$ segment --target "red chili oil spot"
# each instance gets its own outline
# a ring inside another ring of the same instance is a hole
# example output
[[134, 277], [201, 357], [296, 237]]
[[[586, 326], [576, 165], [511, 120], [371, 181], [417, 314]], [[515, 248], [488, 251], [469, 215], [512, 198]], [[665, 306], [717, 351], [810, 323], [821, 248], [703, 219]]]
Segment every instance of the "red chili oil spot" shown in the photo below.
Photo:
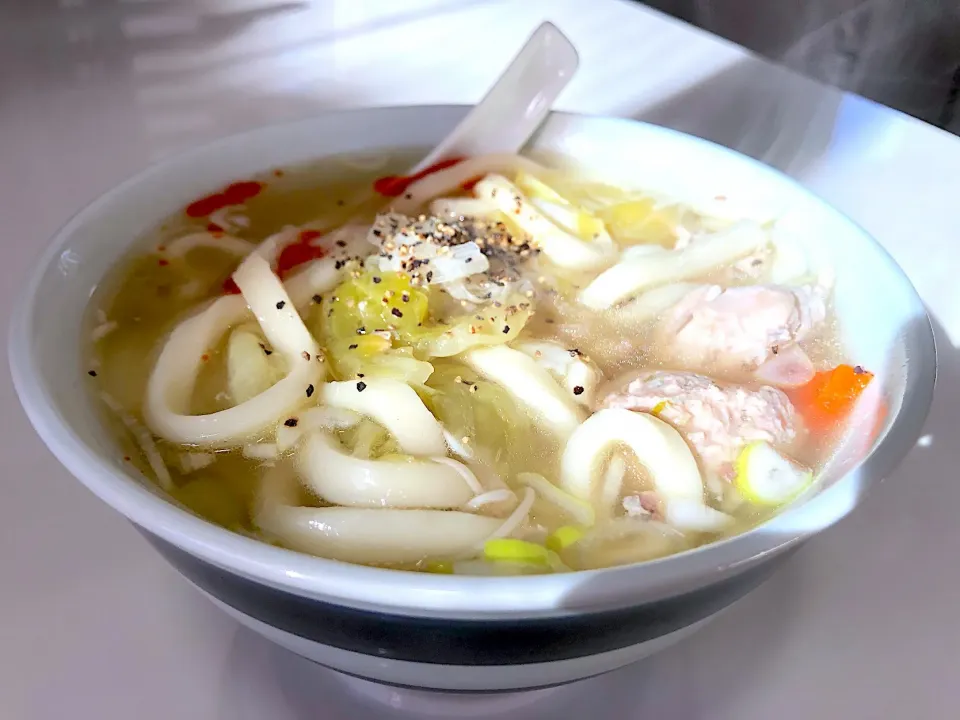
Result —
[[204, 217], [220, 209], [226, 205], [222, 193], [217, 193], [196, 201], [187, 206], [185, 210], [186, 215], [190, 217]]
[[312, 229], [304, 229], [298, 235], [297, 242], [302, 243], [307, 243], [322, 236], [323, 232]]
[[467, 192], [472, 191], [476, 185], [482, 178], [482, 176], [478, 176], [467, 181], [461, 185], [461, 189]]
[[206, 231], [212, 233], [223, 233], [224, 229], [218, 225], [214, 223], [208, 223], [206, 227]]
[[255, 181], [242, 181], [231, 184], [221, 191], [207, 196], [190, 203], [185, 209], [186, 216], [197, 218], [207, 216], [216, 211], [228, 206], [241, 204], [259, 194], [264, 187], [263, 183]]
[[129, 462], [131, 461], [131, 457], [129, 456], [123, 456], [123, 460], [127, 462]]
[[410, 185], [431, 174], [450, 167], [462, 162], [465, 158], [459, 157], [440, 161], [412, 175], [402, 176], [385, 176], [377, 179], [373, 186], [375, 191], [382, 195], [389, 197], [397, 197], [404, 193]]
[[209, 355], [205, 353], [206, 354], [201, 355], [201, 361], [206, 362], [209, 360]]
[[158, 261], [158, 265], [162, 267], [169, 265], [169, 261], [165, 259], [159, 259]]
[[277, 168], [272, 171], [273, 176], [278, 177], [283, 177], [284, 173], [283, 169]]
[[309, 242], [321, 236], [320, 231], [310, 230], [300, 231], [296, 242], [285, 247], [278, 256], [276, 272], [281, 279], [285, 278], [292, 270], [306, 263], [326, 256], [327, 252], [325, 248], [313, 245]]
[[[324, 235], [320, 230], [306, 229], [299, 232], [296, 242], [285, 247], [280, 253], [277, 259], [276, 273], [282, 279], [289, 275], [293, 270], [313, 260], [320, 259], [328, 254], [325, 248], [312, 245], [310, 242]], [[222, 287], [225, 294], [240, 294], [240, 290], [231, 276], [224, 281]]]
[[257, 181], [242, 181], [231, 184], [227, 187], [223, 193], [229, 202], [228, 204], [239, 204], [258, 195], [263, 188], [263, 184]]

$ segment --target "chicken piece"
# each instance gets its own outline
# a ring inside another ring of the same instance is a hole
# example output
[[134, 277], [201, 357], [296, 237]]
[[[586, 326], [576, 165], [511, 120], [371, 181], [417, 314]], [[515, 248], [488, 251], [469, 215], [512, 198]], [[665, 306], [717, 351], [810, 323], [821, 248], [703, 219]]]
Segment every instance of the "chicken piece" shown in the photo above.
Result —
[[706, 376], [684, 372], [650, 371], [642, 373], [629, 382], [621, 391], [608, 394], [600, 406], [606, 408], [623, 408], [651, 413], [675, 427], [694, 449], [706, 474], [729, 480], [733, 477], [733, 463], [742, 448], [752, 441], [763, 440], [780, 447], [791, 444], [796, 438], [796, 413], [787, 396], [777, 388], [765, 386], [753, 391], [737, 385], [721, 386]]
[[[798, 343], [826, 318], [826, 309], [822, 289], [808, 286], [796, 288], [758, 285], [726, 288], [716, 285], [705, 285], [693, 289], [670, 309], [661, 323], [661, 331], [669, 337], [664, 341], [672, 348], [674, 357], [685, 364], [700, 368], [713, 367], [754, 371], [781, 351]], [[795, 359], [802, 364], [805, 355]]]
[[659, 496], [656, 492], [646, 491], [633, 495], [628, 495], [623, 498], [621, 502], [625, 514], [630, 517], [647, 518], [663, 520], [663, 512], [662, 503]]

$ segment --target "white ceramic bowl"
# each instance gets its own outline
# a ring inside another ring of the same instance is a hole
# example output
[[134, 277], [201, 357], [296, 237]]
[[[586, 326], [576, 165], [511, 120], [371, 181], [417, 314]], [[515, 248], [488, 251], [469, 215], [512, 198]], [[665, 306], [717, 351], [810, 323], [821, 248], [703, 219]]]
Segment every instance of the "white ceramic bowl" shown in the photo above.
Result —
[[612, 180], [659, 189], [698, 203], [726, 195], [724, 206], [744, 216], [781, 216], [781, 231], [798, 239], [814, 258], [837, 268], [836, 304], [851, 358], [875, 371], [890, 408], [880, 439], [870, 451], [862, 438], [849, 440], [829, 468], [825, 490], [745, 535], [653, 562], [600, 571], [522, 578], [476, 578], [396, 572], [316, 559], [232, 534], [181, 509], [122, 462], [115, 439], [102, 426], [88, 396], [79, 356], [81, 316], [92, 289], [134, 239], [184, 203], [228, 182], [273, 167], [344, 152], [434, 144], [464, 116], [464, 107], [408, 107], [340, 112], [231, 137], [159, 164], [112, 190], [78, 214], [56, 236], [25, 287], [11, 326], [9, 353], [16, 390], [36, 430], [63, 465], [100, 498], [128, 518], [187, 579], [239, 621], [297, 653], [341, 671], [384, 682], [449, 690], [509, 690], [567, 682], [623, 666], [681, 639], [759, 584], [800, 542], [851, 512], [870, 483], [885, 476], [914, 444], [931, 402], [936, 363], [933, 335], [923, 305], [899, 267], [862, 229], [788, 178], [748, 158], [696, 138], [635, 121], [553, 114], [535, 141], [535, 149], [569, 155]]

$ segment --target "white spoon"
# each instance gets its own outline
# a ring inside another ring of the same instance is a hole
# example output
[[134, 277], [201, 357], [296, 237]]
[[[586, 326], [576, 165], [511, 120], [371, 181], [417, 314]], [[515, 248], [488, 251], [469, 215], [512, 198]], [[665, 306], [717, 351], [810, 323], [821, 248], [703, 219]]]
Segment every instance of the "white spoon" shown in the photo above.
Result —
[[579, 59], [573, 44], [552, 23], [544, 22], [530, 37], [520, 51], [483, 98], [443, 141], [439, 143], [409, 174], [414, 174], [444, 159], [460, 156], [468, 157], [494, 153], [512, 154], [519, 151], [545, 119], [557, 97], [570, 81], [579, 64]]
[[[579, 64], [579, 58], [573, 45], [552, 23], [544, 22], [535, 31], [482, 99], [444, 139], [421, 161], [405, 174], [414, 175], [443, 159], [461, 156], [467, 157], [493, 153], [514, 154], [520, 150], [546, 118], [554, 101], [571, 79]], [[365, 192], [345, 204], [349, 210], [340, 217], [347, 218], [337, 223], [337, 232], [347, 236], [360, 225], [367, 225], [366, 213], [371, 207], [369, 194]], [[331, 238], [327, 237], [316, 242], [329, 243]]]

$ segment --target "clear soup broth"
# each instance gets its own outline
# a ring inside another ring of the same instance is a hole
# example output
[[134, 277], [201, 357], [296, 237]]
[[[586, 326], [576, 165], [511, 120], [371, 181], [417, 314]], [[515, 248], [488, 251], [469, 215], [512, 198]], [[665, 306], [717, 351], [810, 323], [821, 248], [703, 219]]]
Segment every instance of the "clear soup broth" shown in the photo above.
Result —
[[831, 304], [830, 268], [808, 268], [801, 252], [774, 241], [770, 225], [720, 219], [645, 189], [614, 187], [556, 163], [513, 157], [479, 157], [445, 164], [415, 178], [398, 175], [423, 154], [412, 150], [338, 157], [242, 179], [176, 211], [117, 264], [91, 300], [85, 371], [129, 462], [191, 512], [235, 532], [322, 557], [416, 571], [474, 574], [534, 574], [603, 567], [664, 556], [745, 531], [817, 487], [817, 474], [834, 449], [854, 403], [873, 375], [842, 357]]

